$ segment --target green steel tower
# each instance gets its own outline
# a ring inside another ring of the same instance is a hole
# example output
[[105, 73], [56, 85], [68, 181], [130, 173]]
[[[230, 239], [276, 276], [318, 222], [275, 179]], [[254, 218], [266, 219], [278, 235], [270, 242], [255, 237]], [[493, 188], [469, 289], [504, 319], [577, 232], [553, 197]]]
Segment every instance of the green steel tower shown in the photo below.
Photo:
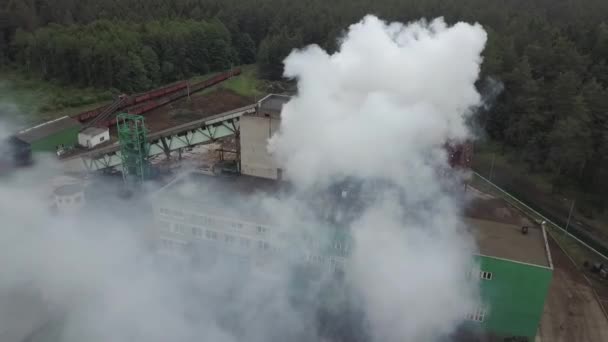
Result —
[[144, 116], [134, 115], [126, 113], [117, 114], [117, 124], [123, 171], [123, 179], [128, 187], [135, 187], [141, 184], [149, 175], [149, 167], [148, 158], [149, 146], [147, 140], [147, 130], [144, 123]]

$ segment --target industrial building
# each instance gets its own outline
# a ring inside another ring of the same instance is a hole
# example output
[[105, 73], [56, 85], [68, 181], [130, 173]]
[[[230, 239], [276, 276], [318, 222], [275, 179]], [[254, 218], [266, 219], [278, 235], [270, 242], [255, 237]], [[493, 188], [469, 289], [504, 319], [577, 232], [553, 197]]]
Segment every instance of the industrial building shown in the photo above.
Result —
[[109, 142], [110, 140], [109, 128], [105, 127], [89, 127], [78, 133], [78, 142], [80, 146], [87, 148], [93, 148], [101, 144]]
[[267, 149], [268, 140], [272, 137], [279, 128], [280, 122], [280, 115], [283, 104], [289, 100], [289, 96], [281, 95], [271, 94], [261, 100], [255, 113], [241, 117], [240, 122], [240, 143], [241, 171], [243, 174], [271, 179], [282, 179], [282, 170], [277, 167], [273, 158], [269, 153]]
[[[337, 185], [315, 199], [317, 216], [312, 219], [321, 226], [314, 229], [281, 226], [280, 217], [270, 217], [256, 206], [256, 198], [263, 194], [278, 198], [291, 190], [289, 184], [281, 181], [281, 171], [266, 150], [267, 140], [279, 128], [281, 107], [286, 98], [270, 96], [260, 102], [255, 113], [245, 115], [240, 119], [241, 175], [206, 175], [194, 173], [178, 178], [165, 186], [154, 197], [155, 227], [149, 231], [149, 236], [157, 245], [161, 253], [190, 259], [203, 254], [205, 260], [221, 257], [245, 263], [265, 275], [274, 261], [292, 257], [293, 262], [325, 267], [340, 272], [348, 261], [350, 244], [348, 230], [344, 229], [351, 213], [355, 215], [361, 211], [362, 198], [369, 195], [364, 186], [355, 181]], [[481, 268], [477, 275], [484, 304], [465, 317], [467, 329], [484, 332], [501, 338], [516, 337], [533, 340], [536, 336], [552, 275], [553, 268], [544, 228], [527, 223], [523, 220], [501, 220], [499, 215], [477, 215], [473, 209], [465, 220], [468, 227], [476, 238], [479, 250], [473, 257]], [[487, 200], [482, 196], [472, 203], [483, 207]]]
[[54, 208], [60, 213], [72, 214], [77, 212], [83, 208], [85, 204], [85, 200], [84, 187], [78, 184], [67, 184], [61, 186], [57, 188], [53, 191], [53, 200]]

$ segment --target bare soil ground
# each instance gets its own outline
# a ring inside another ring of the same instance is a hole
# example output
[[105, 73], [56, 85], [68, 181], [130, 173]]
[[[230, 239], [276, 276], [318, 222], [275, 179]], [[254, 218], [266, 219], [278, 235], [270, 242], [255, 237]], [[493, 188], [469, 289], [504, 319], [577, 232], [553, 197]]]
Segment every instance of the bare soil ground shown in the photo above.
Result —
[[[474, 198], [466, 208], [465, 215], [472, 218], [494, 221], [507, 224], [518, 225], [531, 225], [531, 222], [518, 211], [502, 199], [496, 198]], [[470, 186], [468, 190], [473, 190], [475, 189]]]
[[155, 132], [175, 126], [193, 121], [209, 116], [221, 113], [252, 104], [254, 100], [237, 94], [233, 91], [222, 89], [206, 93], [193, 95], [190, 99], [184, 98], [162, 107], [145, 114], [145, 119], [146, 125], [151, 132]]
[[550, 239], [549, 244], [553, 259], [554, 267], [553, 277], [546, 302], [540, 328], [540, 336], [542, 341], [569, 342], [587, 342], [608, 341], [608, 321], [594, 295], [591, 287], [582, 274], [554, 241]]

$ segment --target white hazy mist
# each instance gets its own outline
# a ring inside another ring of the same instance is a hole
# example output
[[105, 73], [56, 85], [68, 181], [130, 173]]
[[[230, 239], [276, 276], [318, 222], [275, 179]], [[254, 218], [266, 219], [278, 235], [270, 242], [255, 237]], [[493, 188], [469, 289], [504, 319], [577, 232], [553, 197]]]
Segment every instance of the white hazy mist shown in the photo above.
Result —
[[429, 22], [421, 21], [408, 24], [387, 23], [373, 16], [367, 16], [360, 22], [351, 26], [334, 54], [330, 54], [315, 45], [292, 52], [285, 61], [285, 75], [298, 81], [298, 95], [283, 107], [280, 132], [271, 139], [270, 148], [295, 184], [303, 188], [328, 184], [346, 177], [387, 180], [403, 193], [401, 198], [389, 193], [366, 211], [352, 227], [355, 241], [349, 278], [364, 303], [374, 341], [432, 341], [450, 333], [477, 304], [477, 295], [466, 275], [471, 268], [471, 237], [462, 231], [458, 198], [438, 175], [438, 170], [446, 167], [446, 156], [442, 146], [448, 141], [461, 141], [472, 136], [465, 124], [473, 109], [483, 104], [475, 86], [482, 60], [481, 54], [486, 42], [486, 34], [480, 25], [461, 23], [449, 27], [441, 18]]
[[[296, 304], [292, 301], [294, 265], [288, 260], [278, 260], [270, 276], [258, 276], [219, 259], [203, 268], [189, 263], [168, 265], [146, 246], [145, 233], [154, 225], [146, 202], [121, 200], [111, 196], [90, 205], [79, 215], [66, 217], [49, 213], [49, 178], [55, 175], [57, 165], [43, 157], [34, 167], [0, 179], [0, 342], [18, 342], [28, 335], [32, 342], [196, 342], [402, 341], [438, 341], [450, 335], [462, 324], [465, 314], [478, 305], [477, 284], [466, 277], [473, 266], [474, 239], [463, 230], [457, 175], [443, 178], [447, 157], [442, 147], [446, 140], [461, 140], [471, 137], [464, 121], [482, 101], [474, 86], [487, 34], [479, 25], [459, 24], [447, 26], [442, 19], [406, 24], [386, 23], [370, 15], [349, 28], [337, 53], [330, 55], [314, 45], [294, 52], [285, 60], [285, 75], [298, 79], [298, 95], [284, 107], [280, 133], [271, 139], [270, 147], [295, 187], [295, 193], [286, 197], [259, 196], [224, 203], [235, 212], [258, 209], [288, 229], [308, 229], [314, 234], [325, 235], [321, 224], [311, 218], [308, 195], [345, 179], [391, 183], [390, 190], [372, 187], [373, 198], [345, 228], [354, 241], [342, 286], [327, 288], [323, 279], [301, 290]], [[321, 308], [335, 315], [320, 328], [316, 312]], [[98, 181], [97, 194], [117, 185]], [[327, 337], [327, 326], [340, 325]], [[343, 314], [344, 306], [356, 312]], [[0, 132], [9, 130], [0, 122]]]

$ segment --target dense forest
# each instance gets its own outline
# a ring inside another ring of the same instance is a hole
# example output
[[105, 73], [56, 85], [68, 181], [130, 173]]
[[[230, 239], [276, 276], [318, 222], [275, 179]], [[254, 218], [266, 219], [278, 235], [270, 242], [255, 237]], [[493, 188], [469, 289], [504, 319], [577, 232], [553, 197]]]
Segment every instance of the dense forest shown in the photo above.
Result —
[[263, 78], [276, 79], [281, 77], [283, 59], [292, 48], [315, 43], [332, 50], [345, 27], [370, 12], [388, 20], [406, 21], [442, 16], [452, 23], [460, 20], [482, 23], [489, 35], [479, 89], [494, 79], [505, 86], [491, 109], [480, 115], [479, 122], [492, 140], [502, 144], [504, 151], [515, 152], [532, 172], [551, 173], [555, 188], [573, 186], [583, 190], [589, 204], [602, 212], [608, 204], [603, 198], [608, 191], [608, 58], [608, 0], [497, 0], [337, 0], [333, 1], [241, 0], [0, 0], [0, 65], [51, 81], [87, 86], [112, 87], [127, 91], [136, 91], [193, 75], [226, 69], [232, 65], [257, 63]]

